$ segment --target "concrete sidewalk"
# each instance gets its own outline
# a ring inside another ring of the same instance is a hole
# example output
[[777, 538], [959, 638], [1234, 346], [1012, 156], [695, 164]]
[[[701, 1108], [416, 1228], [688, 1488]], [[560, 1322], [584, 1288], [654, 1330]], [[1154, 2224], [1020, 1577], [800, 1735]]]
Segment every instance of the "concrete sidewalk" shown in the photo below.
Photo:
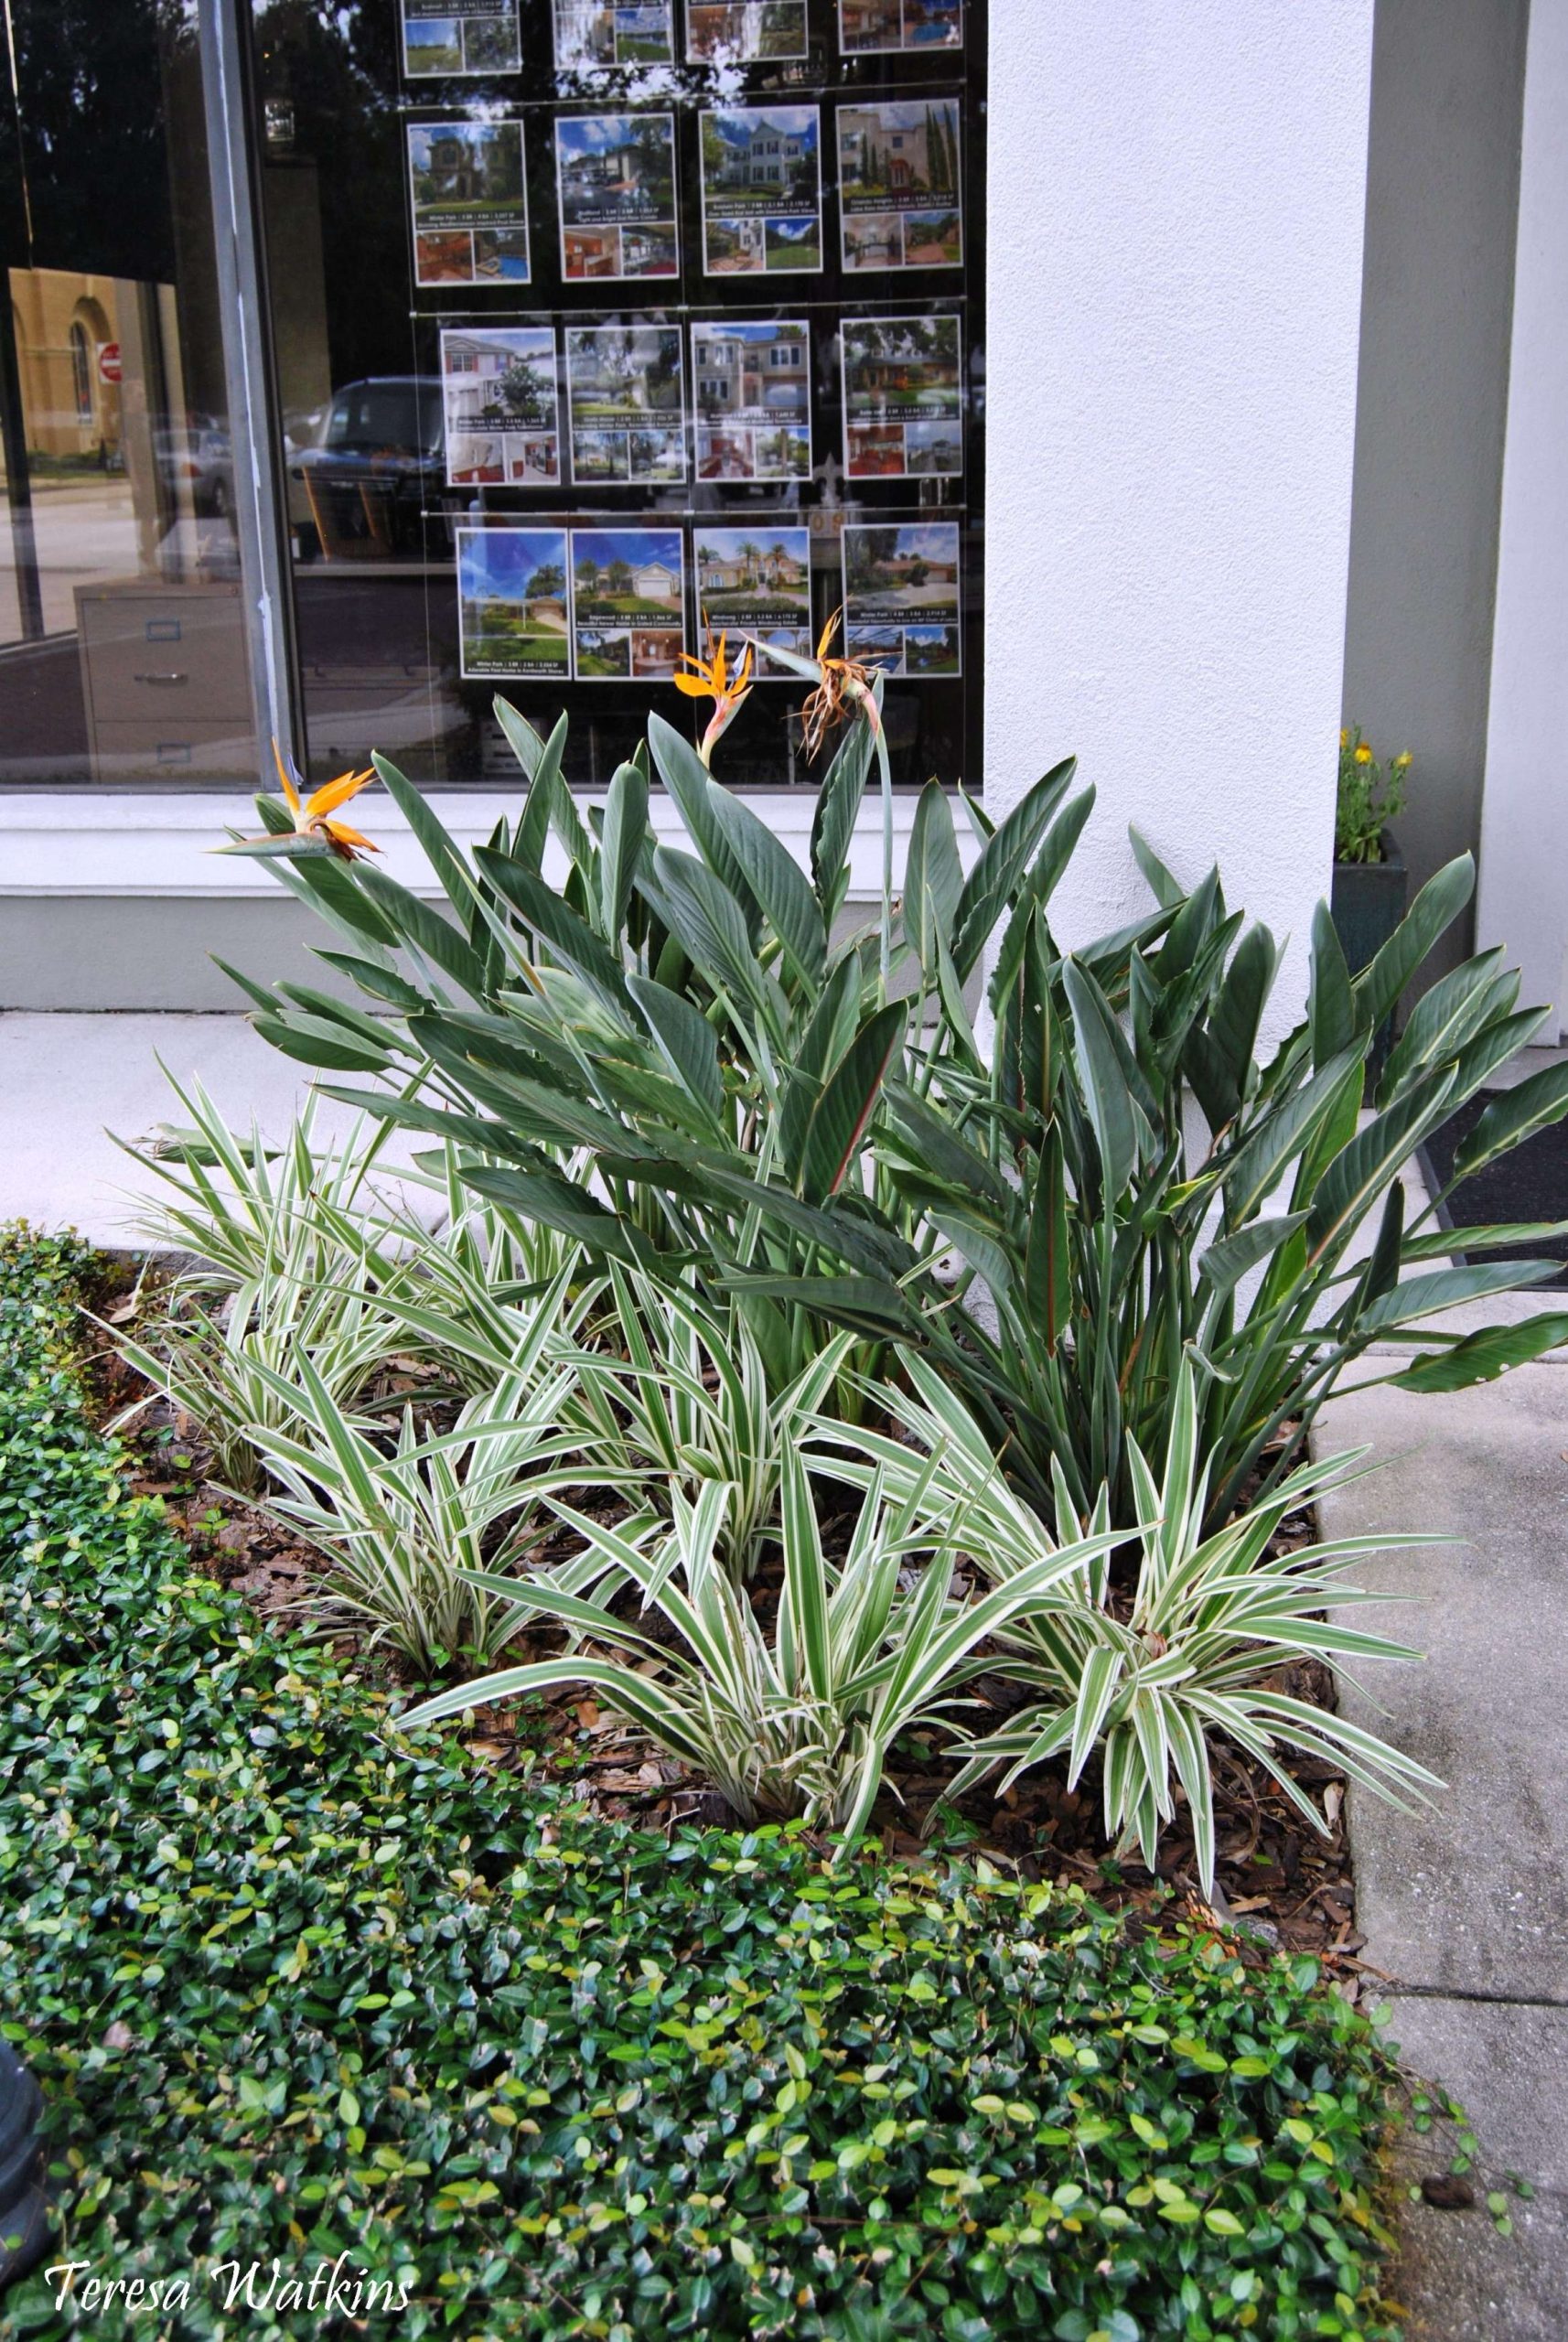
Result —
[[[105, 1133], [138, 1139], [162, 1122], [184, 1123], [186, 1116], [158, 1067], [159, 1057], [182, 1084], [198, 1075], [230, 1123], [245, 1131], [253, 1115], [269, 1139], [285, 1133], [309, 1089], [309, 1073], [257, 1037], [244, 1016], [230, 1015], [119, 1014], [45, 1014], [0, 1012], [0, 1223], [20, 1216], [45, 1229], [73, 1225], [90, 1242], [113, 1247], [129, 1243], [127, 1190], [136, 1183], [135, 1167]], [[328, 1101], [318, 1112], [322, 1135], [346, 1128], [352, 1115]]]
[[[1412, 2204], [1402, 2212], [1404, 2256], [1393, 2292], [1412, 2312], [1411, 2342], [1562, 2342], [1568, 2334], [1568, 1362], [1520, 1367], [1495, 1383], [1439, 1399], [1380, 1389], [1337, 1401], [1325, 1418], [1320, 1453], [1371, 1444], [1385, 1467], [1326, 1501], [1324, 1527], [1332, 1535], [1424, 1528], [1457, 1535], [1463, 1544], [1380, 1556], [1359, 1576], [1402, 1597], [1384, 1612], [1350, 1614], [1427, 1652], [1424, 1667], [1366, 1670], [1367, 1693], [1344, 1695], [1344, 1712], [1423, 1760], [1449, 1785], [1433, 1811], [1410, 1817], [1352, 1790], [1350, 1821], [1364, 1960], [1391, 1978], [1390, 2030], [1412, 2072], [1445, 2087], [1466, 2106], [1478, 2137], [1477, 2208], [1447, 2212]], [[1498, 2236], [1481, 2201], [1511, 2171], [1532, 2183], [1535, 2200], [1511, 2203], [1512, 2239]], [[1407, 2179], [1444, 2170], [1451, 2147], [1409, 2135], [1402, 2156]], [[1478, 1318], [1563, 1306], [1563, 1295], [1536, 1294]]]

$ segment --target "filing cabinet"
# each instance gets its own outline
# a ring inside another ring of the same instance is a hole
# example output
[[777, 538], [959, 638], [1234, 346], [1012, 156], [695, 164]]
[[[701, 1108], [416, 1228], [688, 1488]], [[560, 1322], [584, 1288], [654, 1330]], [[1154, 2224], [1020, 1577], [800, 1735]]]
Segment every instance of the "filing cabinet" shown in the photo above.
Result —
[[238, 586], [111, 580], [76, 588], [75, 599], [91, 768], [94, 779], [109, 781], [255, 777], [256, 750], [242, 606]]

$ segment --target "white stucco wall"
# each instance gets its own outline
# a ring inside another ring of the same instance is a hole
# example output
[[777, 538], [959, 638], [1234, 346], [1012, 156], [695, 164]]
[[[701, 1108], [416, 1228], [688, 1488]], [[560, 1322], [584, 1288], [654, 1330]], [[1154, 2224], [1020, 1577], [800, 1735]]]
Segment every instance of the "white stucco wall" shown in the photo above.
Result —
[[1553, 1005], [1559, 1030], [1568, 1026], [1568, 0], [1532, 0], [1527, 56], [1518, 247], [1482, 833], [1477, 943], [1503, 944], [1523, 970], [1523, 1000]]
[[1136, 916], [1150, 901], [1125, 842], [1133, 821], [1186, 879], [1219, 860], [1229, 898], [1294, 939], [1273, 1016], [1287, 1025], [1300, 1003], [1310, 913], [1329, 881], [1347, 588], [1373, 0], [991, 0], [986, 797], [997, 812], [1062, 754], [1075, 751], [1100, 792], [1097, 811], [1058, 903], [1068, 941]]

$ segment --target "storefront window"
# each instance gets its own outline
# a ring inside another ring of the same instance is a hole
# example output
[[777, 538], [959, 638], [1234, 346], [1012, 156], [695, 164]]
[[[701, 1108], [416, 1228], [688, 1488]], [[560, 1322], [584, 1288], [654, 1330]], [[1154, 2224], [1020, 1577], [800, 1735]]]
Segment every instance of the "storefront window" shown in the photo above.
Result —
[[142, 785], [245, 779], [256, 770], [255, 726], [233, 521], [234, 491], [194, 0], [8, 0], [0, 27], [12, 103], [0, 134], [0, 221], [10, 298], [0, 306], [0, 445], [6, 504], [0, 521], [0, 781]]
[[[887, 670], [887, 726], [900, 781], [974, 777], [980, 760], [984, 10], [981, 0], [254, 0], [252, 90], [292, 604], [292, 649], [306, 760], [321, 778], [381, 747], [424, 784], [473, 785], [516, 775], [490, 707], [498, 690], [541, 725], [571, 714], [570, 778], [602, 784], [640, 735], [650, 704], [690, 725], [671, 674], [711, 624], [801, 650], [843, 607], [851, 654]], [[799, 746], [800, 682], [769, 666], [725, 744], [725, 776], [736, 783], [811, 782]]]

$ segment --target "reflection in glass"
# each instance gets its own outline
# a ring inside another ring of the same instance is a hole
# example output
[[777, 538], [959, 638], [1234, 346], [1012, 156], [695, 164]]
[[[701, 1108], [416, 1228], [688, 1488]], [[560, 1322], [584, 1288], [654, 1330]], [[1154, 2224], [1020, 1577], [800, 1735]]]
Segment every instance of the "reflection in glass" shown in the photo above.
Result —
[[0, 435], [8, 515], [0, 533], [0, 779], [15, 782], [141, 782], [247, 776], [255, 768], [254, 734], [233, 524], [234, 480], [214, 270], [195, 12], [172, 0], [113, 0], [113, 6], [62, 8], [57, 0], [10, 0], [2, 28], [16, 102], [0, 136], [0, 209], [8, 297], [0, 306]]

